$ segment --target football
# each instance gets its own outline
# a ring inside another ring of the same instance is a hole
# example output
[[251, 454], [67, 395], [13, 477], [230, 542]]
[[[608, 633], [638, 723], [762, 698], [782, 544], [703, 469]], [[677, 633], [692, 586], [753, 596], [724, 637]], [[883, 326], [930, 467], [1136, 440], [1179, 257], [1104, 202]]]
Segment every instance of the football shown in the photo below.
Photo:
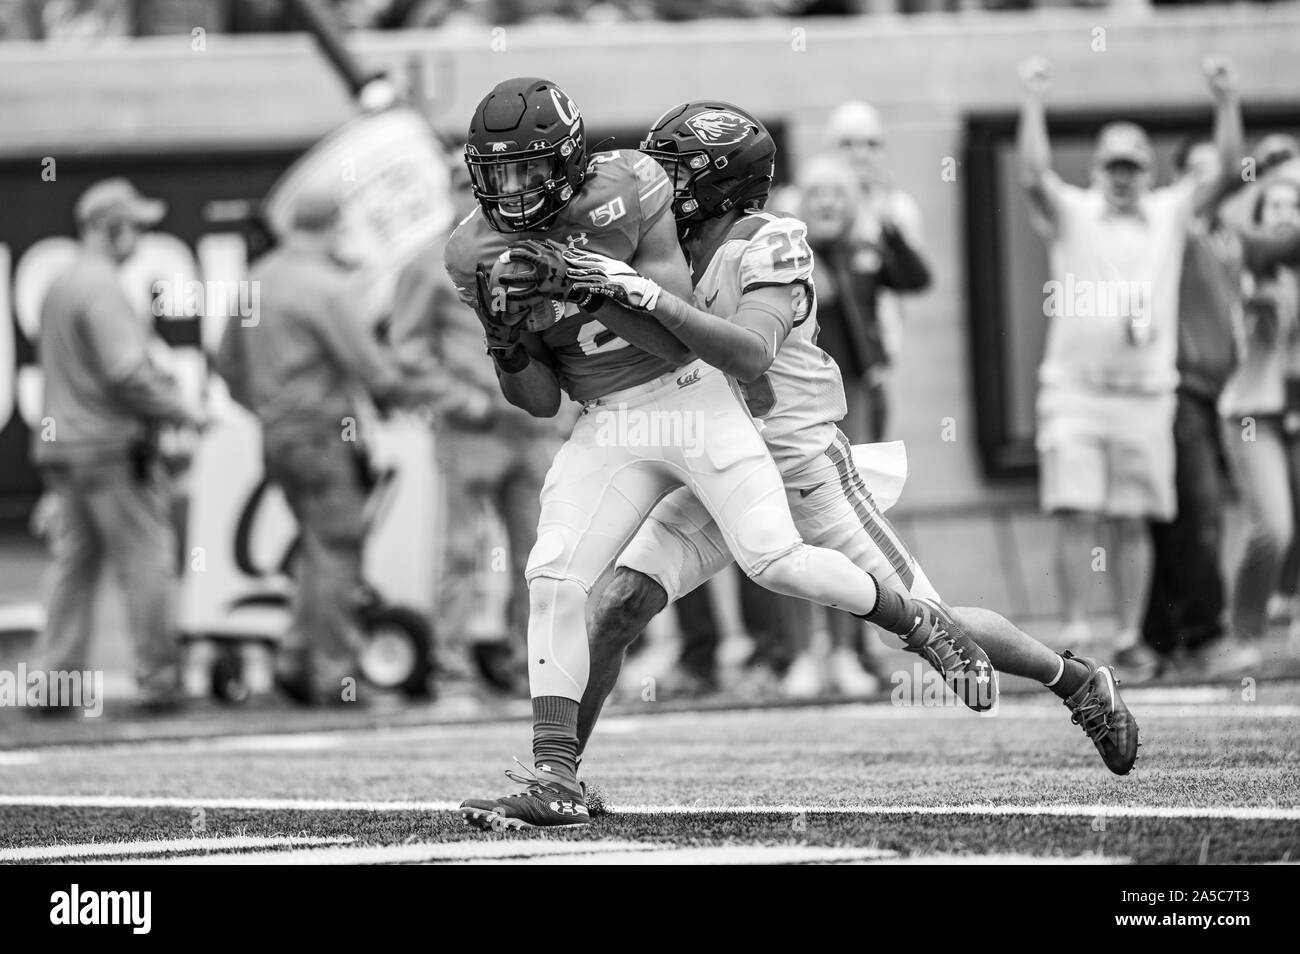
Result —
[[491, 306], [494, 311], [514, 320], [530, 311], [537, 300], [529, 291], [528, 282], [536, 280], [537, 270], [532, 263], [510, 260], [507, 252], [503, 252], [494, 262], [489, 275], [489, 291], [492, 296]]
[[490, 304], [493, 311], [499, 314], [507, 324], [513, 325], [522, 321], [527, 331], [538, 332], [554, 324], [558, 317], [555, 307], [549, 299], [537, 295], [528, 285], [537, 278], [537, 266], [528, 262], [511, 260], [504, 251], [494, 262], [489, 274], [489, 292], [492, 297]]

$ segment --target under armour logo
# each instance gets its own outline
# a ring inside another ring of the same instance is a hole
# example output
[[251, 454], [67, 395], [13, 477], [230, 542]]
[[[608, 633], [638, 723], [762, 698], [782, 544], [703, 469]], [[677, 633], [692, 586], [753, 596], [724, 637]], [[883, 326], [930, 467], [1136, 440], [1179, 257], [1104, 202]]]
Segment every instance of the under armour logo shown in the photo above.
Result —
[[990, 680], [990, 676], [988, 672], [989, 664], [982, 660], [977, 660], [974, 664], [977, 670], [976, 677], [977, 684], [987, 684]]

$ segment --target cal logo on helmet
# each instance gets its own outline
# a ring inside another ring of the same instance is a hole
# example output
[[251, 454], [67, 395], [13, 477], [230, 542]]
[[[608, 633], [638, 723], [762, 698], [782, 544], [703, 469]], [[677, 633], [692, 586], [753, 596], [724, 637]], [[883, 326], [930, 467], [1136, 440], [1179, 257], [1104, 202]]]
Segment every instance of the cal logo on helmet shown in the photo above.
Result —
[[741, 142], [751, 129], [751, 123], [743, 117], [733, 112], [720, 110], [700, 112], [686, 121], [686, 125], [704, 144], [712, 146], [730, 145]]

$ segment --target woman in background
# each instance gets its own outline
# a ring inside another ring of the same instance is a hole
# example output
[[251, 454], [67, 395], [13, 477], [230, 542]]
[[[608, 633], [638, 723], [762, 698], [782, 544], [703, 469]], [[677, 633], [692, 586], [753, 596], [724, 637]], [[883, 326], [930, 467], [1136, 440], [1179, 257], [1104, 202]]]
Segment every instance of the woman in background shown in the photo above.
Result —
[[[1232, 631], [1250, 653], [1250, 662], [1257, 664], [1261, 654], [1253, 642], [1266, 634], [1268, 600], [1277, 587], [1294, 589], [1295, 581], [1280, 581], [1283, 561], [1293, 538], [1297, 512], [1296, 487], [1300, 479], [1293, 469], [1299, 437], [1286, 434], [1288, 362], [1296, 345], [1298, 295], [1296, 273], [1280, 265], [1263, 272], [1246, 272], [1244, 310], [1246, 342], [1242, 361], [1225, 388], [1219, 407], [1225, 419], [1225, 448], [1249, 523], [1245, 552], [1236, 571], [1231, 613]], [[1279, 177], [1262, 188], [1254, 212], [1255, 225], [1267, 231], [1280, 231], [1300, 226], [1300, 181]]]

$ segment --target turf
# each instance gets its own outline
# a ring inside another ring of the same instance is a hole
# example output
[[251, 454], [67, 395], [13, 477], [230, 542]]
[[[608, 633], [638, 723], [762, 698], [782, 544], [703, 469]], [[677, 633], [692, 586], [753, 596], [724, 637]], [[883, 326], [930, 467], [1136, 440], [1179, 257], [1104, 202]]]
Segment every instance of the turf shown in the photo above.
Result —
[[[0, 805], [0, 848], [231, 836], [345, 836], [364, 844], [440, 843], [473, 839], [594, 839], [691, 846], [728, 844], [874, 846], [907, 855], [998, 854], [1125, 859], [1140, 863], [1257, 862], [1300, 858], [1300, 745], [1300, 684], [1261, 684], [1250, 703], [1231, 687], [1130, 693], [1130, 704], [1144, 727], [1142, 757], [1131, 776], [1113, 777], [1060, 705], [1045, 695], [1008, 698], [995, 718], [977, 718], [962, 709], [853, 705], [712, 712], [660, 712], [651, 704], [606, 719], [589, 751], [583, 772], [601, 790], [611, 812], [580, 832], [481, 834], [467, 829], [453, 811], [203, 807], [205, 799], [250, 799], [454, 803], [467, 796], [500, 794], [513, 789], [500, 773], [529, 750], [527, 722], [377, 727], [336, 723], [321, 733], [280, 733], [274, 713], [225, 714], [262, 734], [214, 735], [219, 719], [203, 737], [29, 747], [0, 753], [15, 763], [0, 776], [0, 795], [19, 801], [24, 796], [133, 796], [177, 799], [168, 806], [130, 808]], [[1290, 817], [1253, 819], [1107, 816], [1106, 809], [1142, 807], [1292, 809]], [[989, 815], [961, 807], [984, 806], [1097, 806], [1078, 815]], [[834, 811], [865, 806], [945, 808], [936, 814], [869, 814]], [[719, 809], [685, 814], [654, 813], [654, 805]], [[788, 806], [818, 810], [744, 811], [745, 806]], [[145, 730], [125, 723], [123, 737], [134, 738]]]

